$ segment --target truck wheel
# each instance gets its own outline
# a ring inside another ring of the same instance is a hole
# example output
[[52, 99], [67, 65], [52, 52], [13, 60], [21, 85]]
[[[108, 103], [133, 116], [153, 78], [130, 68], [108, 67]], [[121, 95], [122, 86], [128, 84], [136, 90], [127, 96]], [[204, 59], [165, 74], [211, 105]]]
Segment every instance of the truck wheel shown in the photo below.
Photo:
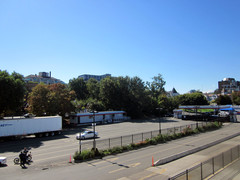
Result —
[[50, 135], [53, 136], [56, 134], [53, 132], [51, 132]]
[[45, 136], [48, 137], [49, 135], [48, 131], [46, 134], [45, 132]]
[[38, 134], [39, 139], [40, 138], [43, 137], [43, 134], [39, 133], [41, 134]]

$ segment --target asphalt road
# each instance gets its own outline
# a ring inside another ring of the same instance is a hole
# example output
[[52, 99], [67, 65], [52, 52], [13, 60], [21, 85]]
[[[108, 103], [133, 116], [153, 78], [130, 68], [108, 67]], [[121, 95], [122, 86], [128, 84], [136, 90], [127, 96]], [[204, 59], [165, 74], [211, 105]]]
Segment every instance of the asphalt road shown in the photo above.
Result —
[[[191, 166], [191, 162], [187, 163], [175, 165], [175, 169], [173, 165], [169, 166], [169, 167], [165, 165], [156, 167], [151, 167], [153, 157], [155, 161], [159, 159], [164, 158], [173, 154], [188, 150], [207, 143], [211, 141], [215, 141], [222, 138], [238, 132], [239, 130], [239, 124], [234, 124], [229, 126], [226, 126], [220, 130], [201, 134], [169, 142], [169, 143], [146, 147], [139, 150], [132, 151], [114, 156], [109, 156], [100, 160], [95, 160], [78, 164], [68, 163], [68, 159], [64, 149], [59, 148], [60, 144], [65, 139], [61, 139], [61, 142], [55, 140], [44, 141], [40, 148], [33, 149], [34, 155], [33, 153], [34, 160], [33, 164], [28, 167], [28, 169], [22, 169], [18, 166], [10, 165], [9, 166], [0, 168], [1, 179], [47, 179], [111, 179], [165, 179], [172, 175], [182, 171]], [[58, 161], [58, 159], [62, 159], [63, 153], [67, 158], [63, 161]], [[193, 163], [199, 163], [201, 159], [198, 157], [196, 162]], [[207, 156], [212, 155], [209, 152]], [[217, 149], [225, 149], [223, 147]]]
[[[85, 130], [92, 130], [92, 126], [69, 130], [64, 130], [61, 136], [50, 137], [36, 138], [33, 136], [20, 140], [16, 140], [7, 142], [0, 142], [0, 156], [7, 157], [8, 162], [8, 166], [14, 166], [13, 159], [18, 156], [20, 151], [25, 147], [30, 147], [33, 149], [31, 150], [33, 157], [34, 163], [41, 165], [48, 164], [53, 166], [59, 163], [67, 162], [74, 153], [79, 150], [79, 141], [75, 137], [76, 133]], [[104, 139], [139, 133], [153, 131], [159, 129], [158, 119], [154, 120], [138, 120], [113, 124], [99, 125], [96, 128], [99, 134], [98, 139]], [[177, 119], [171, 118], [161, 120], [161, 125], [163, 129], [172, 127], [176, 126], [181, 126], [194, 123], [196, 122], [191, 121], [184, 121]], [[93, 141], [93, 139], [81, 141], [84, 143], [89, 143]]]

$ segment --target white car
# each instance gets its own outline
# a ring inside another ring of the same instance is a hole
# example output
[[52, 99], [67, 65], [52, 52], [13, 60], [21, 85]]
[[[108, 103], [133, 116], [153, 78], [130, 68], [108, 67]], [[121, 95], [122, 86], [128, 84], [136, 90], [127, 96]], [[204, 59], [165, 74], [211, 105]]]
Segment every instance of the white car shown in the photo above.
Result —
[[5, 157], [0, 157], [0, 165], [6, 164], [7, 162], [7, 158]]
[[[76, 134], [76, 138], [77, 140], [90, 138], [94, 138], [94, 131], [84, 131], [84, 132]], [[98, 132], [95, 131], [95, 137], [99, 136], [98, 135]]]

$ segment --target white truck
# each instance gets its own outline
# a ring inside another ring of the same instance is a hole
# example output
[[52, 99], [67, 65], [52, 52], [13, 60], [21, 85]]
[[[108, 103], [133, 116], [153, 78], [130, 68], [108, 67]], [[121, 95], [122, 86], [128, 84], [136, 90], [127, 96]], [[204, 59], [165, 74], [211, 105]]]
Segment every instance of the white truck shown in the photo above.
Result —
[[35, 135], [36, 137], [49, 136], [53, 136], [61, 133], [62, 127], [62, 117], [60, 116], [51, 116], [47, 117], [39, 117], [25, 118], [21, 118], [15, 119], [17, 118], [9, 119], [0, 119], [0, 138], [11, 137], [20, 137], [30, 135]]

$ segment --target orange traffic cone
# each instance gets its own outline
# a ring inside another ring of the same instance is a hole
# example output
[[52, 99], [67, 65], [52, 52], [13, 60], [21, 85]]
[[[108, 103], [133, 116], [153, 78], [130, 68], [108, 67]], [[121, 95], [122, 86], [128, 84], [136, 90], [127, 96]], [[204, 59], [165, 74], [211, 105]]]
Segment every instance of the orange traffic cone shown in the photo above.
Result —
[[71, 154], [70, 156], [69, 163], [72, 163], [71, 158]]
[[154, 160], [152, 155], [152, 166], [154, 166]]

